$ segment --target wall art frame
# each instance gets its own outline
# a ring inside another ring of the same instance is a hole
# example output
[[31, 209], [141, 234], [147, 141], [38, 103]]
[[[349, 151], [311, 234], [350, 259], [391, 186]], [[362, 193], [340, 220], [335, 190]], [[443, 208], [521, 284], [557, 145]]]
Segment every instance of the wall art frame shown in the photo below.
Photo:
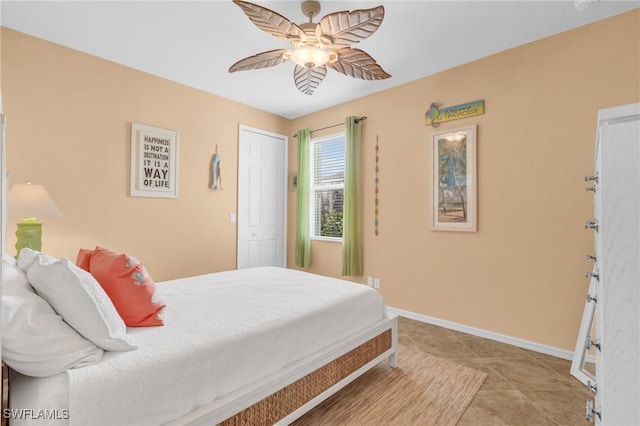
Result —
[[432, 230], [447, 231], [477, 232], [477, 126], [473, 124], [466, 126], [435, 131], [431, 135], [432, 163], [432, 206]]
[[135, 197], [178, 198], [179, 133], [174, 131], [132, 122], [131, 129], [131, 157], [130, 180], [130, 196]]

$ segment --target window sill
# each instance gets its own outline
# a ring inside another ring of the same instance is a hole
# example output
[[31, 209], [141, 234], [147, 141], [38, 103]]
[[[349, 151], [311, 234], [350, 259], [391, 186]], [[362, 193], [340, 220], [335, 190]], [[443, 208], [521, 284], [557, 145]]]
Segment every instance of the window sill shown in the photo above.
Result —
[[328, 237], [324, 237], [312, 236], [311, 235], [310, 240], [315, 241], [324, 241], [333, 242], [342, 243], [343, 239], [344, 238]]

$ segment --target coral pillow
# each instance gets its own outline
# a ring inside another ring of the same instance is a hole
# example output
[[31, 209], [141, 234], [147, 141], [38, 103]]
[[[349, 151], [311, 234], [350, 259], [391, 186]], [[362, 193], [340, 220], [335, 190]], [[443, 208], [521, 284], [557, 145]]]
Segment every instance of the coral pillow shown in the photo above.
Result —
[[115, 307], [127, 326], [135, 327], [142, 326], [159, 326], [164, 325], [161, 315], [165, 305], [156, 293], [156, 285], [142, 264], [135, 258], [125, 254], [99, 247], [97, 247], [89, 259], [89, 270], [105, 291], [112, 301]]
[[89, 271], [90, 265], [90, 259], [94, 252], [94, 250], [87, 249], [83, 249], [81, 248], [78, 253], [76, 261], [76, 265], [82, 269], [86, 270], [84, 271]]

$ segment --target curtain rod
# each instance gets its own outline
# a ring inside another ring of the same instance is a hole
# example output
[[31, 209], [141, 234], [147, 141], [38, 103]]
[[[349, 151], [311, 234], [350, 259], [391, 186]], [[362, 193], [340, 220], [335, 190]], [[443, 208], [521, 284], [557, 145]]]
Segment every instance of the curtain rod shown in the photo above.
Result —
[[[338, 123], [332, 125], [310, 131], [310, 133], [328, 129], [339, 126], [344, 125], [344, 123]], [[362, 116], [357, 118], [356, 117], [355, 122], [356, 124], [367, 119], [367, 117], [366, 116]], [[293, 137], [296, 138], [297, 138], [297, 134], [294, 134]]]

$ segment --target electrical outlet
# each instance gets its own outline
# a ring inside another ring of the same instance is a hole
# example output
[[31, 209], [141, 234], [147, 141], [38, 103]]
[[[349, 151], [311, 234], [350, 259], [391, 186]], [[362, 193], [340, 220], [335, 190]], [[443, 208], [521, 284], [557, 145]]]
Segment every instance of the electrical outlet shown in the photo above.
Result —
[[373, 287], [376, 289], [380, 289], [380, 279], [378, 278], [374, 278], [373, 283]]
[[367, 284], [369, 287], [373, 287], [374, 283], [374, 280], [372, 276], [368, 276], [367, 279]]

